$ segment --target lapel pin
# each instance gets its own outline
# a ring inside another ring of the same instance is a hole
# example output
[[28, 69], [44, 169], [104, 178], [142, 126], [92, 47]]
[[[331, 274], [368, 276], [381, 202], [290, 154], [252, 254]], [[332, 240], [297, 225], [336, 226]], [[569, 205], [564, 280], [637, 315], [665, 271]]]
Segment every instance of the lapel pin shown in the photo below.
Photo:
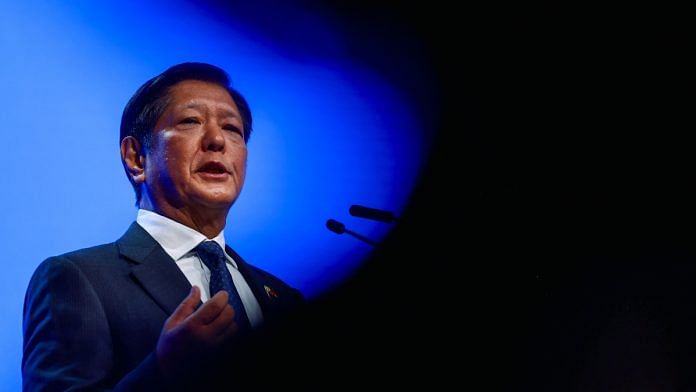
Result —
[[270, 287], [266, 285], [264, 285], [264, 288], [266, 293], [268, 297], [274, 298], [278, 298], [278, 296], [277, 292]]

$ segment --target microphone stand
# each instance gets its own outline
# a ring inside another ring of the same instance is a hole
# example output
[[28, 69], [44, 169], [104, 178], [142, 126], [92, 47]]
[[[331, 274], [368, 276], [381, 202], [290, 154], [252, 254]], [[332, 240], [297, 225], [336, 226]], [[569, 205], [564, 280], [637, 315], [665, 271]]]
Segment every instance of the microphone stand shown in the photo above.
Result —
[[346, 228], [344, 224], [333, 219], [329, 219], [326, 223], [327, 228], [331, 231], [337, 234], [341, 234], [346, 233], [374, 247], [378, 245], [377, 243], [362, 235]]
[[374, 247], [376, 247], [378, 244], [372, 240], [364, 236], [352, 231], [353, 230], [346, 229], [345, 232], [346, 233], [370, 245]]
[[[349, 210], [349, 213], [353, 216], [372, 220], [387, 223], [394, 223], [397, 219], [393, 212], [363, 206], [361, 205], [352, 205]], [[379, 246], [376, 242], [364, 236], [346, 228], [344, 224], [333, 219], [328, 219], [326, 223], [327, 228], [331, 231], [338, 234], [346, 233], [374, 247]]]

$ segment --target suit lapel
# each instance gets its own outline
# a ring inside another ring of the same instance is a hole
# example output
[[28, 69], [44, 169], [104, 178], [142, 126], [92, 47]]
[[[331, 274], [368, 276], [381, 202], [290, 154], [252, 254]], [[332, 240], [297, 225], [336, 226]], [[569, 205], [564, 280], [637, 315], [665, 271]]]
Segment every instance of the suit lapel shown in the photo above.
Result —
[[117, 243], [121, 255], [133, 261], [135, 265], [131, 266], [131, 275], [167, 314], [171, 314], [179, 304], [188, 294], [191, 288], [190, 284], [175, 262], [162, 248], [141, 226], [134, 222], [123, 236]]
[[242, 257], [237, 254], [231, 247], [226, 246], [227, 253], [234, 259], [237, 264], [238, 268], [260, 305], [264, 315], [268, 316], [270, 310], [272, 313], [273, 304], [269, 296], [266, 291], [265, 286], [266, 281], [247, 264]]

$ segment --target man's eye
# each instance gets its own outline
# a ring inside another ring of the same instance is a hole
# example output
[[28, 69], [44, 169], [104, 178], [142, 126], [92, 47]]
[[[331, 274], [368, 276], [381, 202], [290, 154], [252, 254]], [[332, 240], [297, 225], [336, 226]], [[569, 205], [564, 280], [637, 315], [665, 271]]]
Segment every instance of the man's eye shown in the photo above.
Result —
[[222, 128], [228, 131], [238, 133], [239, 135], [243, 135], [243, 133], [240, 129], [235, 126], [231, 125], [227, 125]]
[[198, 124], [199, 122], [196, 118], [190, 117], [188, 118], [186, 118], [180, 121], [180, 124]]

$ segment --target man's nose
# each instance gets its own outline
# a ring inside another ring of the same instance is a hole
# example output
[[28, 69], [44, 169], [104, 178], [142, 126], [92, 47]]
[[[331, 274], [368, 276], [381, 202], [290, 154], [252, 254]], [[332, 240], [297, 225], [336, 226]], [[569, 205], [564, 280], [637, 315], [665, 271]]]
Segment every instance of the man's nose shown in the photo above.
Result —
[[220, 151], [224, 150], [225, 146], [225, 140], [224, 133], [225, 131], [216, 124], [208, 123], [205, 127], [205, 134], [203, 140], [203, 149], [207, 151]]

